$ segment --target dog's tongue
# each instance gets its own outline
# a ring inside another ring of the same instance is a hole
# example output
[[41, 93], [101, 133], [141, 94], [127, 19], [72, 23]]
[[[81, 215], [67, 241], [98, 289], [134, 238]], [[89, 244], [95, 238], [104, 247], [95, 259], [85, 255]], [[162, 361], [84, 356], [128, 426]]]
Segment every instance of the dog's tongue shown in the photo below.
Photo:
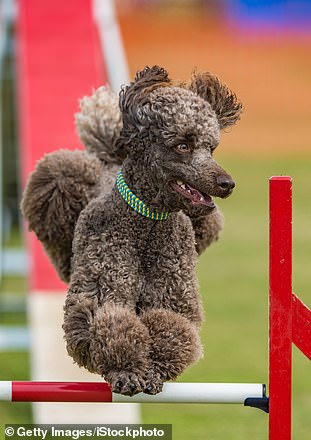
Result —
[[191, 192], [192, 195], [199, 200], [203, 201], [204, 198], [202, 193], [198, 190], [192, 187], [188, 184], [187, 185], [187, 186]]
[[211, 196], [204, 194], [203, 194], [198, 190], [192, 187], [188, 184], [186, 185], [191, 192], [195, 199], [198, 203], [203, 204], [212, 208], [216, 207]]

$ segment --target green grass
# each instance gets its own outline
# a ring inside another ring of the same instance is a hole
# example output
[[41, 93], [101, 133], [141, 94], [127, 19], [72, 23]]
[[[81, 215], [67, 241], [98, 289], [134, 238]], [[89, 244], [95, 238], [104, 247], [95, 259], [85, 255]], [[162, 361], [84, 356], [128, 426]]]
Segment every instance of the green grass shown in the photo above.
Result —
[[[29, 354], [25, 352], [0, 352], [0, 380], [25, 380], [29, 379]], [[11, 423], [30, 423], [31, 419], [31, 405], [28, 403], [19, 403], [9, 404], [4, 402], [0, 402], [0, 424]], [[5, 291], [6, 297], [10, 294], [17, 296], [21, 298], [25, 297], [26, 291], [26, 280], [22, 277], [6, 276], [2, 281], [1, 286], [0, 301], [2, 300], [1, 293]], [[20, 325], [27, 325], [27, 317], [25, 313], [0, 313], [0, 321], [1, 325], [9, 326]], [[8, 244], [15, 247], [20, 240], [16, 232], [12, 236], [12, 241]], [[0, 440], [4, 434], [0, 430]]]
[[[202, 338], [205, 349], [205, 358], [187, 370], [180, 380], [203, 382], [268, 382], [268, 177], [279, 174], [292, 175], [294, 183], [294, 196], [293, 247], [294, 261], [293, 282], [294, 290], [306, 304], [311, 305], [311, 228], [310, 177], [311, 157], [305, 157], [274, 159], [262, 157], [235, 158], [216, 154], [216, 158], [235, 177], [237, 188], [229, 199], [219, 202], [225, 215], [225, 228], [220, 241], [212, 246], [200, 259], [197, 271], [206, 313], [206, 317], [202, 332]], [[236, 405], [155, 405], [142, 405], [142, 416], [144, 423], [168, 423], [173, 425], [173, 440], [222, 440], [267, 439], [268, 416], [257, 410]], [[294, 348], [293, 413], [293, 440], [309, 440], [311, 428], [310, 414], [311, 396], [311, 364], [298, 350]], [[29, 375], [29, 360], [26, 354], [0, 354], [1, 379], [27, 379]], [[5, 423], [31, 422], [30, 405], [2, 403], [0, 407], [0, 422]]]

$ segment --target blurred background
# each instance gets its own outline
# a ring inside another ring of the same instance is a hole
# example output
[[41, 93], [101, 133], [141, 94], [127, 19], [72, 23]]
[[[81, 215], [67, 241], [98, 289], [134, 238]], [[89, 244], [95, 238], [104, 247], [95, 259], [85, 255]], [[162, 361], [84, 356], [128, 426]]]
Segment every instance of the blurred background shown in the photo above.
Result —
[[[268, 382], [268, 178], [272, 175], [292, 175], [294, 188], [294, 212], [293, 231], [294, 245], [293, 280], [294, 290], [306, 304], [311, 304], [311, 182], [311, 1], [286, 0], [116, 0], [114, 5], [130, 77], [146, 65], [158, 64], [166, 68], [172, 78], [186, 80], [195, 69], [212, 71], [235, 91], [244, 104], [245, 110], [240, 122], [222, 135], [222, 141], [215, 158], [233, 175], [237, 185], [234, 194], [227, 200], [218, 202], [225, 215], [225, 228], [220, 242], [212, 246], [200, 259], [198, 274], [207, 317], [202, 333], [205, 349], [205, 358], [186, 372], [180, 380], [208, 382]], [[31, 342], [28, 331], [27, 302], [29, 261], [24, 243], [22, 222], [19, 209], [22, 186], [20, 175], [22, 154], [18, 139], [18, 115], [20, 111], [16, 97], [16, 43], [15, 20], [18, 13], [18, 2], [1, 0], [1, 162], [0, 223], [1, 229], [0, 358], [1, 380], [25, 380], [31, 376], [29, 351]], [[144, 423], [173, 423], [173, 439], [226, 439], [267, 438], [267, 416], [255, 410], [232, 406], [174, 405], [142, 405], [142, 419]], [[294, 347], [293, 438], [303, 440], [310, 439], [311, 377], [310, 363]], [[29, 423], [33, 420], [30, 403], [0, 404], [0, 423]]]

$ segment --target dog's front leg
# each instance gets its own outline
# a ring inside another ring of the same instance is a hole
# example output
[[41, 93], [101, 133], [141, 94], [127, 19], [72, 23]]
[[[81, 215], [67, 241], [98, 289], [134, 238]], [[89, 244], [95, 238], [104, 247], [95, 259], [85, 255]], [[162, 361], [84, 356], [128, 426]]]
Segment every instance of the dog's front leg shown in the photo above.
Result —
[[65, 306], [64, 328], [68, 354], [80, 365], [105, 377], [115, 392], [132, 395], [143, 390], [145, 385], [144, 379], [148, 363], [149, 345], [149, 335], [148, 330], [136, 314], [136, 304], [141, 288], [140, 278], [133, 257], [126, 259], [128, 253], [119, 251], [121, 253], [112, 252], [111, 245], [108, 241], [102, 242], [94, 236], [92, 242], [88, 242], [86, 255], [81, 252], [76, 255], [74, 268]]
[[149, 334], [147, 329], [133, 310], [126, 306], [109, 302], [100, 307], [96, 298], [91, 298], [84, 294], [72, 294], [67, 297], [65, 308], [65, 317], [63, 327], [67, 344], [68, 353], [78, 365], [86, 368], [91, 372], [97, 373], [104, 377], [111, 386], [114, 392], [131, 395], [141, 392], [145, 387], [145, 374], [148, 365], [149, 341]]
[[145, 373], [148, 363], [147, 357], [149, 352], [149, 334], [147, 329], [136, 314], [129, 308], [125, 306], [107, 302], [104, 306], [99, 308], [94, 318], [93, 323], [90, 328], [90, 334], [91, 338], [90, 349], [92, 360], [98, 373], [104, 376], [107, 381], [111, 386], [113, 391], [118, 393], [132, 395], [142, 391], [145, 386]]
[[198, 326], [191, 322], [182, 315], [171, 310], [161, 308], [148, 310], [142, 314], [141, 319], [143, 323], [148, 329], [150, 337], [150, 364], [146, 378], [146, 383], [144, 392], [148, 394], [156, 394], [162, 390], [163, 382], [170, 380], [174, 380], [190, 365], [202, 356], [202, 348], [200, 340]]

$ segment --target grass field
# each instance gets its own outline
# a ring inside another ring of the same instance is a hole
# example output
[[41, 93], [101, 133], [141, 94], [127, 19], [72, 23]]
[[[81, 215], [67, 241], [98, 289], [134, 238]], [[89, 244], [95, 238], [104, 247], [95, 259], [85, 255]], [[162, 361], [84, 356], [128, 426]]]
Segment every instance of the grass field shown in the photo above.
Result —
[[[311, 229], [310, 176], [311, 156], [273, 158], [265, 156], [251, 158], [231, 157], [220, 152], [215, 157], [235, 178], [237, 187], [233, 195], [228, 199], [220, 202], [226, 221], [225, 227], [221, 240], [210, 248], [199, 260], [198, 274], [207, 317], [202, 332], [206, 356], [182, 376], [181, 381], [232, 382], [268, 382], [268, 302], [267, 298], [268, 284], [268, 177], [274, 174], [292, 175], [294, 182], [294, 220], [293, 224], [294, 250], [294, 290], [304, 302], [311, 305]], [[173, 440], [203, 439], [222, 440], [267, 439], [267, 415], [254, 409], [231, 405], [146, 405], [141, 408], [144, 423], [168, 423], [173, 425]], [[310, 416], [311, 394], [311, 364], [294, 348], [293, 440], [309, 440], [311, 428]], [[29, 359], [27, 354], [0, 353], [1, 379], [27, 379], [29, 375]], [[0, 423], [20, 423], [31, 422], [30, 405], [18, 403], [0, 403]], [[4, 317], [6, 323], [21, 322], [25, 317]], [[10, 290], [14, 290], [14, 280], [10, 280]]]

